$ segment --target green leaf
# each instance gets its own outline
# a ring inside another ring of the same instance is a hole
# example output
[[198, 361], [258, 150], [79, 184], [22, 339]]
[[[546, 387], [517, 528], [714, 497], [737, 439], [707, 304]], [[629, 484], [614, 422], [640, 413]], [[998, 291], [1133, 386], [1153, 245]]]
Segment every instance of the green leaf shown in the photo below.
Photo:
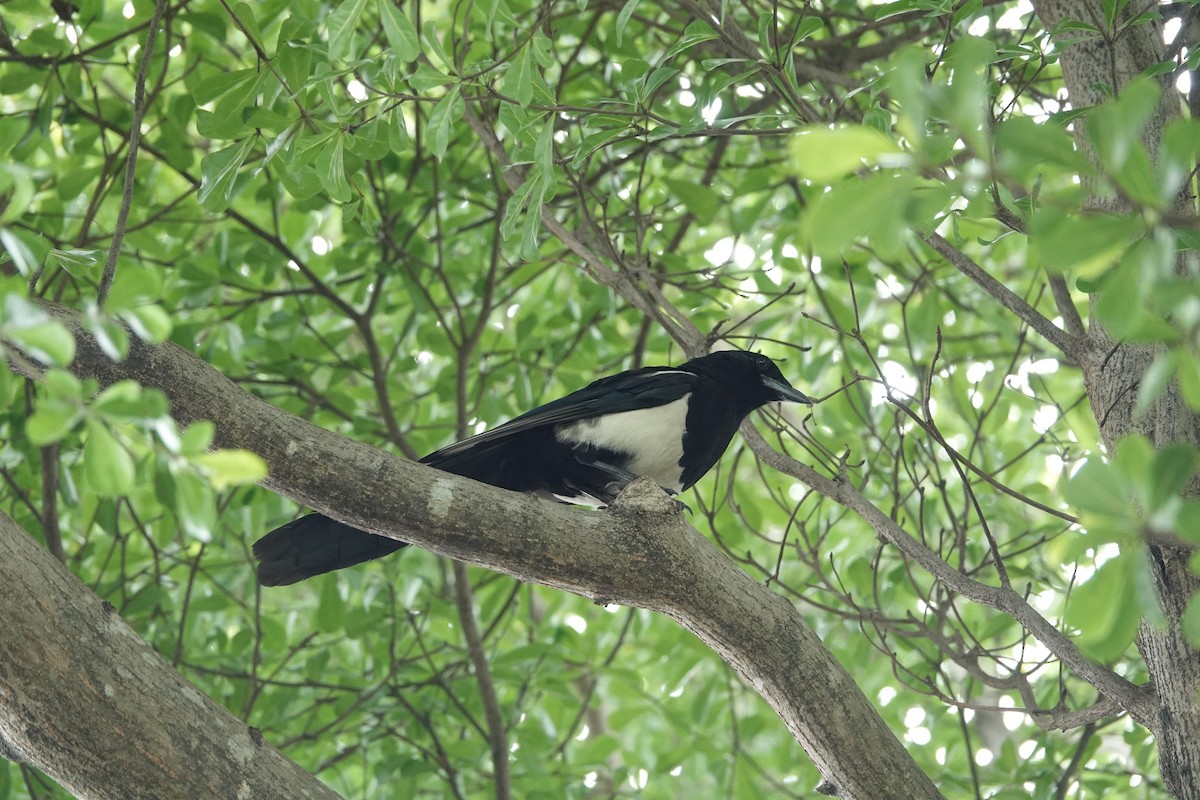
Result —
[[89, 420], [87, 426], [88, 435], [84, 448], [83, 460], [85, 473], [90, 489], [101, 496], [125, 495], [133, 488], [135, 475], [134, 462], [127, 450], [120, 444], [104, 425], [94, 420]]
[[237, 175], [252, 149], [254, 139], [246, 138], [240, 142], [204, 157], [201, 163], [201, 184], [196, 197], [211, 213], [220, 213], [228, 208], [233, 196]]
[[1141, 140], [1141, 133], [1157, 105], [1161, 93], [1156, 83], [1147, 77], [1138, 77], [1126, 84], [1116, 99], [1092, 110], [1088, 117], [1085, 128], [1105, 169], [1112, 175], [1122, 170], [1133, 153], [1143, 151], [1144, 146]]
[[207, 543], [212, 541], [212, 534], [216, 524], [216, 511], [215, 498], [209, 486], [196, 475], [181, 471], [174, 474], [174, 510], [181, 525], [186, 533], [199, 541]]
[[0, 159], [7, 160], [7, 156], [20, 141], [29, 128], [29, 121], [15, 114], [11, 114], [0, 118]]
[[41, 386], [48, 396], [60, 400], [66, 401], [76, 405], [82, 405], [84, 401], [84, 385], [75, 375], [64, 369], [49, 369], [44, 375], [41, 382]]
[[1200, 592], [1189, 600], [1182, 619], [1182, 626], [1185, 634], [1193, 646], [1200, 649]]
[[1091, 174], [1090, 166], [1085, 157], [1077, 151], [1073, 137], [1059, 125], [1053, 122], [1038, 123], [1026, 116], [1016, 116], [1006, 119], [997, 125], [995, 137], [997, 158], [1001, 168], [1021, 180], [1030, 181], [1049, 170], [1067, 173]]
[[672, 178], [663, 178], [662, 182], [671, 191], [672, 199], [683, 203], [684, 207], [702, 224], [707, 225], [713, 222], [722, 205], [722, 200], [712, 189], [706, 186]]
[[390, 0], [378, 0], [379, 11], [385, 34], [391, 47], [402, 61], [409, 62], [417, 59], [421, 52], [419, 35], [412, 21]]
[[1178, 371], [1178, 381], [1181, 393], [1185, 401], [1193, 411], [1200, 412], [1200, 359], [1193, 355], [1189, 351], [1181, 349], [1176, 352], [1180, 355], [1177, 359]]
[[1200, 152], [1200, 119], [1177, 118], [1168, 124], [1163, 133], [1159, 158], [1157, 166], [1159, 180], [1160, 201], [1164, 204], [1170, 203], [1180, 189], [1190, 177], [1197, 156]]
[[136, 262], [121, 267], [117, 271], [105, 305], [106, 310], [116, 312], [158, 302], [161, 298], [163, 290], [163, 276], [161, 270], [146, 264]]
[[461, 96], [461, 85], [454, 85], [447, 93], [435, 106], [430, 114], [428, 124], [430, 149], [440, 161], [445, 155], [453, 125], [463, 116], [465, 109]]
[[0, 224], [15, 222], [26, 214], [35, 193], [32, 173], [24, 166], [0, 163], [0, 197], [4, 197], [5, 202], [0, 211]]
[[1176, 360], [1172, 351], [1158, 356], [1144, 374], [1139, 384], [1133, 415], [1135, 419], [1143, 417], [1167, 386], [1176, 369]]
[[192, 88], [192, 94], [195, 101], [198, 105], [204, 105], [226, 95], [247, 84], [256, 82], [260, 74], [258, 70], [251, 68], [218, 73], [198, 82]]
[[505, 215], [501, 225], [501, 234], [503, 238], [508, 239], [514, 234], [521, 219], [521, 212], [528, 203], [537, 186], [541, 181], [541, 174], [533, 171], [528, 178], [509, 198], [506, 204]]
[[[718, 34], [711, 25], [699, 20], [689, 24], [680, 39], [666, 51], [660, 63], [668, 62], [677, 55], [701, 43], [718, 39]], [[794, 43], [806, 38], [814, 32], [813, 25], [818, 30], [824, 25], [820, 20], [814, 17], [807, 17], [802, 22], [795, 38]]]
[[534, 63], [531, 46], [527, 46], [520, 49], [505, 73], [502, 85], [503, 92], [512, 97], [523, 107], [528, 106], [533, 97], [533, 85]]
[[540, 175], [548, 190], [553, 185], [554, 155], [554, 123], [552, 115], [548, 115], [545, 124], [542, 128], [535, 146], [534, 157], [535, 169]]
[[641, 0], [627, 0], [618, 14], [615, 24], [615, 41], [618, 48], [622, 43], [624, 33], [629, 21], [635, 12]]
[[209, 117], [205, 120], [206, 134], [214, 138], [232, 139], [241, 136], [249, 130], [250, 126], [246, 124], [247, 109], [254, 109], [268, 72], [256, 72], [251, 79], [240, 83], [217, 100]]
[[284, 32], [281, 28], [280, 39], [276, 51], [275, 63], [283, 79], [285, 86], [289, 93], [296, 95], [303, 91], [311, 74], [312, 68], [313, 51], [308, 47], [294, 41], [283, 39]]
[[388, 150], [393, 153], [402, 153], [410, 147], [410, 138], [405, 118], [402, 109], [398, 107], [390, 111], [390, 116], [387, 121], [388, 141]]
[[882, 154], [900, 154], [900, 148], [895, 143], [873, 128], [861, 126], [846, 126], [833, 129], [821, 126], [804, 128], [791, 142], [791, 154], [796, 172], [802, 177], [818, 183], [826, 183], [877, 163]]
[[679, 74], [679, 70], [674, 68], [656, 67], [649, 73], [642, 80], [638, 90], [638, 95], [644, 102], [650, 102], [655, 92], [668, 80]]
[[236, 18], [246, 30], [254, 42], [262, 44], [264, 40], [256, 16], [253, 6], [247, 2], [239, 2], [234, 5], [234, 14]]
[[125, 419], [141, 417], [144, 407], [142, 403], [142, 386], [133, 380], [121, 380], [109, 386], [92, 401], [91, 410], [104, 416]]
[[989, 132], [989, 68], [996, 55], [995, 45], [989, 40], [974, 36], [965, 36], [955, 40], [946, 53], [947, 63], [952, 67], [952, 78], [945, 96], [945, 110], [950, 120], [954, 123], [960, 136], [966, 141], [977, 156], [986, 157], [991, 149], [988, 144]]
[[99, 251], [72, 248], [63, 250], [57, 249], [51, 249], [48, 259], [51, 263], [64, 269], [74, 275], [84, 275], [90, 273], [92, 268], [99, 262]]
[[215, 433], [215, 427], [211, 421], [205, 420], [200, 420], [189, 425], [182, 434], [180, 438], [180, 452], [185, 455], [195, 456], [204, 453], [211, 444]]
[[865, 179], [843, 181], [815, 198], [804, 222], [812, 247], [817, 254], [826, 257], [836, 257], [852, 244], [878, 229], [893, 231], [902, 226], [904, 207], [913, 183], [909, 175], [876, 174]]
[[348, 57], [354, 33], [367, 4], [367, 0], [347, 0], [338, 4], [330, 14], [326, 22], [329, 40], [329, 57], [340, 60]]
[[1068, 624], [1078, 629], [1077, 644], [1090, 656], [1102, 662], [1107, 662], [1118, 657], [1133, 641], [1140, 619], [1140, 605], [1129, 600], [1133, 592], [1134, 572], [1139, 556], [1124, 553], [1107, 561], [1084, 583], [1073, 591], [1068, 601], [1066, 616]]
[[[0, 247], [5, 257], [15, 265], [19, 273], [25, 276], [32, 275], [38, 267], [38, 260], [21, 233], [10, 228], [0, 227]], [[4, 263], [1, 258], [0, 263]]]
[[[1139, 504], [1144, 503], [1152, 481], [1151, 471], [1155, 452], [1154, 446], [1140, 433], [1125, 435], [1117, 444], [1115, 453], [1112, 457], [1111, 467], [1118, 471], [1122, 479], [1134, 487], [1141, 496]], [[1132, 514], [1131, 510], [1125, 514]]]
[[1173, 501], [1179, 501], [1181, 493], [1195, 471], [1197, 458], [1196, 450], [1189, 444], [1180, 442], [1169, 444], [1161, 448], [1155, 455], [1150, 468], [1150, 477], [1151, 491], [1146, 500], [1147, 512], [1151, 514]]
[[[792, 46], [811, 37], [815, 34], [825, 29], [825, 22], [817, 16], [806, 16], [797, 27], [792, 37]], [[702, 25], [703, 23], [696, 22], [691, 25]], [[692, 26], [688, 26], [690, 31]]]
[[39, 403], [35, 411], [25, 422], [26, 434], [34, 445], [41, 446], [55, 443], [63, 439], [84, 416], [81, 409], [60, 403], [44, 402]]
[[163, 587], [156, 584], [149, 584], [136, 591], [122, 607], [121, 612], [122, 616], [127, 619], [156, 612], [167, 614], [173, 612], [171, 596]]
[[321, 184], [333, 199], [339, 202], [348, 202], [353, 196], [351, 188], [346, 176], [344, 157], [345, 139], [341, 136], [336, 136], [320, 149], [317, 155], [315, 164]]
[[21, 380], [8, 368], [7, 363], [0, 359], [0, 412], [5, 411], [12, 403], [21, 384]]
[[49, 321], [20, 328], [4, 330], [6, 337], [27, 355], [45, 364], [66, 366], [74, 359], [75, 341], [69, 330], [58, 321]]
[[345, 616], [345, 604], [339, 591], [339, 583], [335, 575], [329, 575], [322, 578], [322, 582], [315, 620], [317, 629], [324, 633], [334, 633], [339, 631], [342, 627]]
[[153, 344], [158, 344], [164, 341], [169, 337], [172, 327], [171, 318], [161, 306], [155, 304], [139, 306], [120, 311], [119, 315], [129, 326], [135, 335], [144, 341]]
[[456, 66], [451, 58], [445, 49], [441, 38], [438, 34], [438, 26], [432, 21], [427, 21], [423, 27], [424, 35], [424, 39], [430, 50], [442, 63], [448, 69], [454, 70]]
[[536, 187], [537, 191], [531, 194], [530, 207], [530, 212], [525, 215], [523, 224], [520, 251], [522, 258], [531, 260], [538, 257], [538, 241], [542, 222], [541, 211], [548, 191], [544, 182], [539, 181]]
[[127, 332], [124, 328], [93, 311], [85, 319], [88, 328], [102, 352], [113, 361], [119, 361], [123, 360], [128, 350], [129, 341]]
[[1070, 479], [1064, 488], [1064, 499], [1075, 508], [1103, 515], [1124, 519], [1128, 519], [1132, 513], [1131, 505], [1133, 498], [1132, 486], [1111, 466], [1103, 463], [1097, 459], [1089, 459]]
[[423, 61], [418, 64], [417, 71], [409, 78], [409, 82], [416, 91], [424, 93], [434, 88], [453, 83], [454, 78], [438, 70], [427, 63]]
[[267, 475], [266, 463], [256, 454], [248, 450], [236, 449], [222, 449], [196, 456], [193, 460], [204, 467], [212, 485], [220, 491], [232, 485], [253, 484], [261, 480]]
[[1129, 154], [1122, 166], [1111, 173], [1117, 184], [1128, 197], [1136, 203], [1149, 208], [1158, 208], [1171, 201], [1170, 197], [1162, 197], [1161, 188], [1148, 154], [1143, 148], [1140, 147]]
[[1068, 214], [1048, 207], [1040, 209], [1034, 216], [1031, 227], [1030, 243], [1034, 252], [1048, 269], [1054, 272], [1072, 270], [1080, 276], [1093, 277], [1109, 269], [1142, 230], [1143, 226], [1139, 220], [1125, 215], [1095, 214]]
[[1174, 246], [1161, 247], [1156, 237], [1146, 237], [1137, 242], [1121, 255], [1119, 264], [1100, 279], [1098, 287], [1092, 287], [1097, 296], [1094, 308], [1096, 318], [1105, 325], [1110, 335], [1119, 340], [1143, 342], [1154, 341], [1168, 341], [1177, 337], [1177, 332], [1162, 313], [1154, 308], [1149, 295], [1153, 291], [1154, 275], [1170, 274], [1175, 259]]

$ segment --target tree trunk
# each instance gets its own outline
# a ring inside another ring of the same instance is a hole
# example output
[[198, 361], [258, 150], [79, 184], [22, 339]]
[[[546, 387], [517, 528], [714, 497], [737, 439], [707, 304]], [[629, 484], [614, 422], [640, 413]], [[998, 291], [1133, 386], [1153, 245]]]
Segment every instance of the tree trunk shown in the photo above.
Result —
[[95, 595], [6, 515], [0, 511], [0, 755], [36, 766], [78, 797], [123, 800], [242, 798], [338, 798], [337, 794], [263, 741], [259, 733], [210, 700], [174, 670], [119, 618], [113, 606]]
[[[1189, 551], [1153, 545], [1148, 548], [1157, 594], [1167, 622], [1161, 629], [1143, 623], [1137, 641], [1159, 700], [1156, 725], [1152, 726], [1159, 749], [1163, 784], [1178, 798], [1200, 798], [1200, 655], [1183, 634], [1181, 618], [1190, 598], [1200, 589], [1200, 579], [1188, 569]], [[1109, 454], [1121, 437], [1131, 433], [1142, 433], [1157, 449], [1176, 441], [1200, 447], [1200, 419], [1184, 402], [1177, 384], [1173, 381], [1145, 415], [1136, 419], [1133, 412], [1139, 382], [1160, 351], [1157, 347], [1115, 342], [1094, 318], [1088, 333], [1088, 353], [1081, 366], [1092, 408]], [[1133, 3], [1124, 9], [1110, 30], [1104, 21], [1100, 5], [1081, 0], [1035, 0], [1036, 11], [1049, 28], [1066, 19], [1086, 22], [1108, 32], [1066, 47], [1060, 59], [1072, 107], [1081, 109], [1109, 100], [1109, 90], [1118, 94], [1131, 79], [1163, 60], [1163, 44], [1158, 24], [1130, 22], [1144, 7]], [[1180, 114], [1181, 98], [1171, 84], [1169, 71], [1158, 78], [1163, 95], [1142, 136], [1152, 161], [1158, 155], [1163, 128]], [[1125, 201], [1085, 181], [1087, 207], [1118, 213], [1132, 211]], [[1095, 154], [1081, 126], [1076, 126], [1076, 138], [1082, 150], [1096, 163]], [[1192, 198], [1185, 193], [1177, 198], [1177, 211], [1194, 214]], [[1195, 476], [1184, 493], [1200, 498], [1200, 476]]]

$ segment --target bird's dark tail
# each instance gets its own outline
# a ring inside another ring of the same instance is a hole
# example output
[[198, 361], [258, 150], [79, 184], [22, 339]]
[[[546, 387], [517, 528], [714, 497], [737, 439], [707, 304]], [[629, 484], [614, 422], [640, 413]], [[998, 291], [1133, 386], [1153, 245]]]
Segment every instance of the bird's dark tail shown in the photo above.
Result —
[[288, 585], [310, 577], [382, 557], [405, 547], [407, 543], [365, 532], [313, 512], [272, 531], [253, 544], [253, 554], [259, 560], [257, 574], [260, 584], [267, 586]]

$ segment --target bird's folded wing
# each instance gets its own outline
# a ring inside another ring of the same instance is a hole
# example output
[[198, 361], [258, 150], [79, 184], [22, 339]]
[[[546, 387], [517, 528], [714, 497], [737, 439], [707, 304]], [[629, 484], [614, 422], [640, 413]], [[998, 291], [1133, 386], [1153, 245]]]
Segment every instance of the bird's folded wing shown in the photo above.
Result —
[[541, 427], [572, 423], [605, 415], [651, 408], [678, 400], [693, 390], [699, 378], [696, 374], [671, 368], [646, 367], [601, 379], [573, 393], [534, 409], [495, 428], [455, 443], [422, 458], [421, 463], [436, 465], [441, 461], [468, 451], [495, 444], [519, 433]]

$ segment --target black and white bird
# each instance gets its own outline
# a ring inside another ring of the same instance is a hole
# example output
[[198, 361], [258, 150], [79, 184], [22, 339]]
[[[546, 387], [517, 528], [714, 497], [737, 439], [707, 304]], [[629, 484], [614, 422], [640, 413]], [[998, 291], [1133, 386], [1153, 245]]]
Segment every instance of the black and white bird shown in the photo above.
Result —
[[[742, 420], [755, 409], [775, 401], [814, 402], [787, 382], [774, 362], [765, 356], [745, 351], [723, 351], [690, 360], [677, 367], [645, 367], [602, 378], [575, 392], [527, 412], [495, 428], [450, 445], [422, 458], [420, 463], [512, 491], [533, 492], [562, 501], [606, 505], [634, 478], [648, 476], [673, 495], [692, 487], [722, 456]], [[405, 546], [405, 542], [370, 534], [315, 513], [300, 518], [267, 534], [253, 545], [259, 581], [265, 585], [284, 585], [387, 555]]]

